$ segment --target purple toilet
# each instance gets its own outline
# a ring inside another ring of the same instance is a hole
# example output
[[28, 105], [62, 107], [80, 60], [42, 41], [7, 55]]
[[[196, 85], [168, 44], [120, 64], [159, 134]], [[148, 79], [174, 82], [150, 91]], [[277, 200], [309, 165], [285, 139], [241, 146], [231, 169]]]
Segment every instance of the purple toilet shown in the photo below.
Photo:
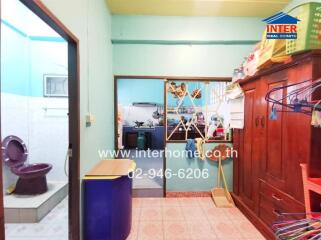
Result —
[[5, 138], [2, 143], [2, 154], [3, 160], [7, 166], [12, 170], [10, 171], [19, 177], [16, 186], [14, 193], [22, 195], [34, 195], [43, 193], [48, 190], [46, 178], [46, 174], [52, 169], [52, 165], [44, 163], [30, 164], [25, 163], [27, 159], [28, 155], [27, 148], [25, 144], [21, 139], [16, 136], [10, 135]]

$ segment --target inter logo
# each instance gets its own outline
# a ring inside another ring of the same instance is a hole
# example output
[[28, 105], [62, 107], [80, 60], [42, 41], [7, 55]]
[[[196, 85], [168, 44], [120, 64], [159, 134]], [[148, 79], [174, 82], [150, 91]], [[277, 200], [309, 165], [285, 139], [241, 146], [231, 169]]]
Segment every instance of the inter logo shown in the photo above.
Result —
[[267, 23], [266, 34], [266, 38], [269, 39], [297, 39], [297, 24], [300, 20], [296, 18], [282, 12], [280, 12], [268, 18], [261, 20]]

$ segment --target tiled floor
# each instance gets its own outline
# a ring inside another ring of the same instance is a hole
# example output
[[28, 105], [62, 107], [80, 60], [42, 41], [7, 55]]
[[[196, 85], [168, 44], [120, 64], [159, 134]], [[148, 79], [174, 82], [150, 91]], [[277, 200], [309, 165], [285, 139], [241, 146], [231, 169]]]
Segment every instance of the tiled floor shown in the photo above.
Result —
[[[264, 238], [246, 218], [242, 214], [237, 208], [229, 209], [222, 209], [216, 208], [211, 198], [134, 198], [133, 203], [133, 224], [131, 234], [127, 240], [227, 240], [263, 240]], [[6, 224], [6, 240], [67, 240], [68, 226], [68, 203], [66, 198], [38, 224]]]
[[251, 240], [261, 240], [265, 239], [237, 208], [229, 209], [224, 209], [216, 208], [211, 198], [134, 198], [133, 203], [133, 224], [131, 233], [127, 240], [214, 240], [218, 239], [227, 240], [242, 240], [246, 239]]
[[141, 156], [139, 157], [138, 153], [136, 153], [140, 151], [134, 150], [127, 150], [125, 151], [130, 151], [130, 159], [132, 159], [136, 162], [137, 166], [136, 167], [141, 169], [142, 170], [142, 174], [136, 175], [138, 176], [134, 178], [133, 183], [133, 188], [136, 189], [150, 189], [150, 188], [154, 189], [159, 188], [161, 189], [163, 185], [163, 180], [161, 177], [157, 176], [153, 178], [150, 178], [147, 173], [150, 169], [154, 169], [157, 174], [163, 167], [163, 159], [161, 156], [160, 158], [161, 154], [160, 150], [151, 150], [154, 152], [159, 152], [158, 154], [154, 153], [154, 157], [152, 156], [148, 157], [147, 150], [145, 157], [142, 150], [139, 152], [141, 152]]
[[42, 219], [40, 223], [24, 224], [6, 224], [5, 226], [6, 236], [6, 240], [68, 240], [68, 199], [66, 198], [61, 202], [43, 219]]
[[48, 182], [48, 191], [42, 194], [34, 196], [28, 195], [19, 195], [13, 194], [4, 196], [4, 202], [5, 218], [7, 223], [36, 223], [45, 216], [58, 204], [68, 195], [68, 182]]

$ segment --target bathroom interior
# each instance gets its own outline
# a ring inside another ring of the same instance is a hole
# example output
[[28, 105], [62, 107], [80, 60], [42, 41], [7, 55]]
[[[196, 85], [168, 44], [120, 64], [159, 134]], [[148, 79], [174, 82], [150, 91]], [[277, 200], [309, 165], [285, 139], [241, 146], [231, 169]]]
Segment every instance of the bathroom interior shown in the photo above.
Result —
[[[51, 231], [56, 231], [63, 237], [67, 238], [68, 220], [68, 162], [67, 158], [68, 140], [68, 95], [67, 42], [43, 21], [19, 1], [1, 1], [2, 12], [1, 25], [1, 125], [3, 173], [3, 184], [6, 240], [19, 236], [19, 229], [34, 228], [41, 232], [45, 232], [49, 236]], [[48, 224], [53, 214], [61, 214], [60, 222], [51, 222], [51, 229], [43, 223], [45, 219]], [[52, 212], [55, 208], [60, 210]]]

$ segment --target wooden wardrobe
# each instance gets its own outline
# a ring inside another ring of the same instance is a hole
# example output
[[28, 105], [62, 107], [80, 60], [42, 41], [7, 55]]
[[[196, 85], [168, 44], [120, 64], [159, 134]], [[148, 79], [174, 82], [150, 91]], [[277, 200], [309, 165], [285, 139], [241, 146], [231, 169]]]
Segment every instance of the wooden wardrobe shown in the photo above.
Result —
[[[265, 100], [266, 93], [273, 88], [299, 82], [310, 79], [315, 80], [321, 77], [321, 51], [311, 51], [296, 55], [287, 64], [278, 64], [261, 71], [255, 76], [239, 81], [245, 95], [245, 116], [244, 129], [234, 129], [233, 134], [234, 147], [238, 152], [238, 156], [234, 158], [233, 198], [239, 208], [268, 239], [274, 239], [271, 227], [274, 221], [280, 219], [282, 213], [305, 213], [302, 177], [300, 163], [308, 163], [309, 173], [315, 177], [321, 177], [321, 129], [311, 127], [311, 117], [302, 113], [288, 112], [277, 112], [277, 120], [269, 120], [272, 105]], [[321, 89], [312, 96], [312, 100], [321, 99]], [[275, 93], [280, 97], [287, 94], [286, 90]], [[320, 205], [313, 204], [318, 207], [313, 211], [321, 211]], [[276, 106], [278, 110], [282, 110], [280, 106]], [[293, 90], [293, 87], [287, 90]]]

